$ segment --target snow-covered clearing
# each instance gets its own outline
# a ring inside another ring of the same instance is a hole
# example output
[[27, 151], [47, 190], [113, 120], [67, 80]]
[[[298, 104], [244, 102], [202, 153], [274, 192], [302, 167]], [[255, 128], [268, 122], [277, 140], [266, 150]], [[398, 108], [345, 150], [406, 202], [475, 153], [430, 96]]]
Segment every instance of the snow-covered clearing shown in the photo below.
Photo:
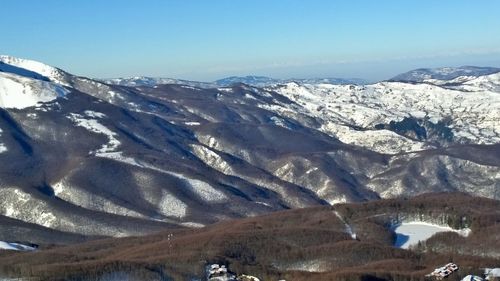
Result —
[[8, 242], [0, 241], [0, 250], [5, 250], [24, 251], [32, 251], [36, 248], [29, 246], [18, 243], [12, 243]]
[[459, 230], [452, 229], [451, 227], [438, 225], [424, 222], [414, 221], [416, 222], [412, 222], [402, 223], [394, 227], [394, 231], [396, 234], [396, 239], [395, 246], [399, 248], [407, 249], [411, 246], [418, 244], [418, 242], [426, 240], [435, 234], [441, 232], [455, 232], [463, 236], [468, 236], [471, 230], [467, 228]]

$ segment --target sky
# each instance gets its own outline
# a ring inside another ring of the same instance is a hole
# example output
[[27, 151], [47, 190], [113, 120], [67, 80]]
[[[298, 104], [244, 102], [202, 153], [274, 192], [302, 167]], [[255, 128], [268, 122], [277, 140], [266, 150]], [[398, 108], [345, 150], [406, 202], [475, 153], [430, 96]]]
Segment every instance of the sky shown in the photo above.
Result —
[[492, 0], [215, 0], [0, 0], [0, 54], [32, 59], [56, 66], [74, 74], [96, 78], [143, 76], [167, 77], [206, 81], [234, 75], [263, 75], [277, 78], [356, 77], [374, 81], [386, 79], [414, 68], [470, 65], [500, 67], [500, 1]]

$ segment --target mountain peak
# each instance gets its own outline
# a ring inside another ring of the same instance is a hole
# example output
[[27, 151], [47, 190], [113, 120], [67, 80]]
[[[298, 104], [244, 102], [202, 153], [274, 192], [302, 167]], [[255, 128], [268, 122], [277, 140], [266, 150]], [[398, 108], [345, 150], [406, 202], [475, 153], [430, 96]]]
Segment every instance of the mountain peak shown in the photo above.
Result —
[[37, 61], [26, 59], [5, 55], [0, 55], [0, 72], [6, 72], [25, 77], [40, 80], [47, 81], [51, 81], [65, 86], [69, 86], [69, 84], [64, 77], [67, 75], [64, 71], [60, 69]]
[[67, 85], [63, 79], [63, 71], [39, 62], [35, 61], [18, 58], [10, 56], [2, 55], [0, 59], [0, 107], [9, 108], [16, 108], [20, 109], [37, 105], [38, 103], [52, 101], [58, 97], [66, 95], [68, 91], [60, 85]]

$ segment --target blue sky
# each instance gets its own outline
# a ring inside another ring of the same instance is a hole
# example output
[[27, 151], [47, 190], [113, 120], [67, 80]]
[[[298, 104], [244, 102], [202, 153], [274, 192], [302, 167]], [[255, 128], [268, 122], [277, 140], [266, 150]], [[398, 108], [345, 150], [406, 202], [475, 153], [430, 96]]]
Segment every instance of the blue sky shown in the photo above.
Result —
[[325, 0], [85, 0], [2, 0], [0, 7], [0, 53], [42, 61], [62, 68], [72, 73], [92, 77], [113, 77], [142, 75], [181, 78], [207, 81], [231, 75], [265, 75], [279, 78], [342, 77], [358, 77], [372, 80], [387, 79], [401, 72], [421, 67], [456, 66], [463, 65], [500, 66], [500, 0], [347, 0], [343, 1]]

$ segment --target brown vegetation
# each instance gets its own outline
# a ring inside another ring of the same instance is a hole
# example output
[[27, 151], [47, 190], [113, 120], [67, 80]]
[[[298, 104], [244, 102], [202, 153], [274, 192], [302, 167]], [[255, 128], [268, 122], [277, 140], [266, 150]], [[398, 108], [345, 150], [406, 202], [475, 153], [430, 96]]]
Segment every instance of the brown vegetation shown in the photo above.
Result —
[[[103, 275], [128, 274], [140, 280], [186, 280], [195, 276], [204, 277], [204, 266], [210, 263], [227, 264], [233, 272], [253, 275], [265, 280], [390, 280], [423, 280], [423, 276], [438, 266], [452, 261], [460, 265], [460, 271], [451, 278], [462, 277], [481, 267], [496, 266], [499, 262], [500, 209], [498, 201], [472, 197], [461, 194], [438, 194], [421, 196], [408, 200], [385, 200], [360, 204], [346, 204], [333, 207], [320, 207], [279, 212], [263, 216], [219, 223], [202, 229], [181, 229], [168, 231], [148, 236], [97, 240], [75, 245], [52, 248], [30, 253], [0, 252], [0, 275], [36, 277], [36, 280], [92, 280]], [[472, 226], [473, 233], [467, 238], [448, 233], [437, 234], [415, 250], [409, 251], [392, 247], [393, 235], [387, 225], [405, 216], [422, 216]], [[318, 272], [301, 271], [292, 266], [307, 262], [321, 265]], [[333, 212], [337, 211], [352, 226], [358, 237], [355, 241], [346, 231], [345, 224]]]

